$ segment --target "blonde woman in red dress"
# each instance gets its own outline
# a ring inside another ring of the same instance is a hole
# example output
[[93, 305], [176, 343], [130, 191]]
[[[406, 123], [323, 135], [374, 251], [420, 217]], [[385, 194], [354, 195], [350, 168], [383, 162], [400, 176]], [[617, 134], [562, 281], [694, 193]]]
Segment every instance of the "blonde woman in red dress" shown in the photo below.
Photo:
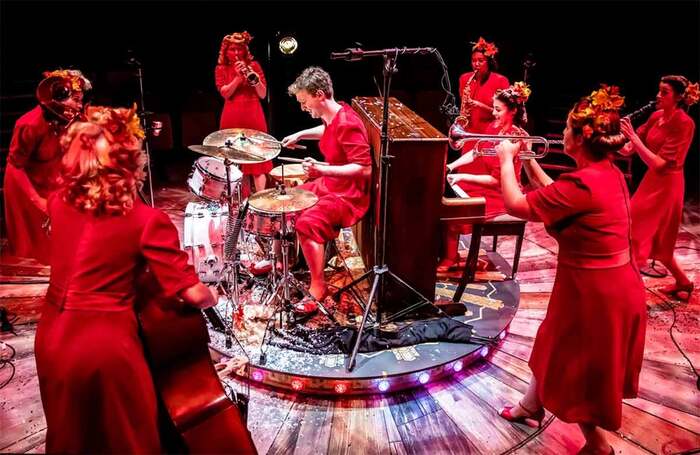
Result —
[[546, 407], [561, 421], [578, 424], [586, 441], [579, 454], [612, 454], [615, 450], [607, 443], [605, 430], [614, 431], [621, 426], [622, 399], [636, 397], [643, 357], [646, 321], [646, 312], [644, 288], [631, 251], [631, 213], [629, 197], [624, 177], [610, 157], [624, 145], [626, 139], [620, 132], [619, 108], [623, 101], [616, 88], [604, 86], [576, 104], [569, 114], [564, 132], [564, 150], [577, 162], [577, 169], [553, 182], [534, 160], [527, 160], [528, 174], [539, 188], [525, 195], [521, 191], [514, 172], [513, 157], [519, 147], [506, 141], [496, 146], [501, 162], [501, 186], [506, 209], [509, 214], [532, 221], [541, 221], [559, 244], [558, 262], [555, 281], [545, 318], [537, 333], [529, 362], [533, 374], [528, 390], [518, 405], [505, 407], [499, 415], [512, 422], [541, 425]]
[[141, 146], [143, 135], [135, 109], [88, 108], [88, 122], [74, 123], [61, 140], [66, 153], [62, 160], [62, 186], [49, 197], [48, 208], [51, 224], [51, 278], [35, 339], [36, 363], [42, 402], [47, 423], [46, 448], [47, 453], [160, 453], [157, 404], [153, 381], [144, 356], [135, 309], [136, 282], [148, 265], [167, 296], [177, 296], [190, 305], [203, 309], [215, 305], [214, 297], [187, 262], [187, 254], [180, 250], [177, 230], [165, 213], [141, 202], [136, 193], [143, 181], [145, 160]]
[[698, 83], [692, 84], [683, 76], [662, 76], [656, 98], [658, 110], [635, 132], [628, 118], [622, 120], [622, 132], [630, 141], [622, 153], [636, 153], [649, 168], [632, 198], [633, 244], [637, 261], [643, 265], [649, 258], [659, 260], [671, 273], [675, 280], [673, 284], [660, 290], [680, 300], [688, 301], [693, 290], [693, 284], [678, 263], [673, 253], [682, 217], [685, 182], [683, 170], [684, 162], [694, 135], [695, 123], [686, 111], [688, 107], [698, 101]]
[[[227, 35], [223, 38], [215, 71], [215, 81], [217, 89], [225, 101], [220, 120], [220, 129], [237, 128], [247, 128], [267, 132], [267, 125], [260, 100], [266, 96], [267, 86], [265, 76], [259, 63], [255, 60], [250, 52], [248, 45], [253, 38], [247, 31]], [[241, 170], [244, 175], [252, 175], [254, 182], [255, 190], [260, 191], [266, 188], [266, 176], [273, 168], [271, 160], [260, 164], [241, 164]]]
[[59, 140], [69, 121], [83, 109], [83, 95], [92, 88], [90, 82], [79, 70], [58, 70], [45, 73], [36, 94], [41, 97], [40, 104], [17, 120], [12, 135], [4, 178], [5, 218], [10, 253], [17, 256], [34, 258], [44, 264], [48, 264], [49, 258], [48, 237], [43, 226], [48, 217], [47, 198], [56, 188], [62, 154]]
[[[459, 173], [447, 175], [449, 184], [456, 184], [461, 188], [471, 197], [486, 197], [486, 219], [492, 219], [506, 213], [503, 203], [500, 186], [500, 165], [497, 157], [477, 155], [477, 150], [472, 149], [453, 162], [447, 165], [447, 172], [459, 171]], [[493, 116], [494, 120], [483, 133], [493, 135], [528, 136], [527, 132], [522, 128], [527, 122], [525, 104], [531, 92], [530, 88], [523, 82], [517, 82], [506, 90], [497, 90], [493, 98]], [[437, 273], [446, 273], [459, 267], [458, 248], [459, 235], [471, 232], [471, 224], [466, 224], [462, 226], [450, 225], [444, 235], [441, 259], [437, 268]], [[518, 157], [514, 157], [514, 162], [516, 169], [516, 176], [520, 174], [521, 163]], [[482, 142], [480, 148], [494, 146], [492, 142]]]

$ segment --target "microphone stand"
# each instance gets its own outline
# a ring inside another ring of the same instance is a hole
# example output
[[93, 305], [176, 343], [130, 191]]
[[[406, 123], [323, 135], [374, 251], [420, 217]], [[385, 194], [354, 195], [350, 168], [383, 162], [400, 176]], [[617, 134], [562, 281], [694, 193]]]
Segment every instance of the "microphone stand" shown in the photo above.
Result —
[[[140, 105], [141, 116], [140, 121], [145, 132], [148, 132], [144, 99], [144, 98], [142, 63], [133, 57], [128, 59], [128, 64], [135, 66], [137, 69], [137, 75], [139, 83]], [[148, 140], [148, 135], [143, 142], [145, 155], [146, 155], [146, 165], [148, 180], [149, 198], [151, 202], [145, 201], [154, 207], [154, 195], [152, 181], [151, 162], [151, 158]]]
[[[386, 263], [386, 234], [388, 203], [388, 189], [390, 164], [393, 157], [388, 153], [389, 143], [389, 97], [392, 75], [397, 72], [396, 60], [400, 54], [424, 54], [436, 52], [434, 48], [395, 48], [371, 51], [355, 48], [339, 53], [331, 53], [331, 59], [344, 59], [348, 61], [356, 61], [366, 57], [382, 56], [384, 60], [383, 73], [384, 77], [382, 94], [383, 100], [380, 158], [379, 162], [380, 172], [379, 186], [380, 190], [380, 222], [375, 224], [375, 267], [336, 292], [337, 296], [374, 274], [370, 293], [364, 311], [351, 356], [347, 368], [348, 373], [353, 370], [365, 327], [373, 301], [377, 299], [376, 329], [383, 324], [397, 319], [425, 305], [430, 305], [439, 313], [447, 316], [443, 311], [434, 305], [433, 301], [427, 298], [405, 281], [391, 271]], [[410, 291], [419, 298], [418, 302], [394, 314], [382, 321], [382, 305], [379, 296], [384, 297], [387, 276], [391, 278]]]

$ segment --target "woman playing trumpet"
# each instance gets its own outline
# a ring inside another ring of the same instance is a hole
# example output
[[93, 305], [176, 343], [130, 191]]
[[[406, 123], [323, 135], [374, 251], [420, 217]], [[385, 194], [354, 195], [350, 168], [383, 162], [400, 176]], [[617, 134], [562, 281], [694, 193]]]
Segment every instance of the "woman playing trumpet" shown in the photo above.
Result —
[[[248, 44], [253, 38], [247, 31], [234, 33], [223, 38], [215, 71], [215, 79], [217, 89], [225, 101], [220, 121], [220, 129], [237, 128], [247, 128], [267, 132], [267, 126], [260, 99], [266, 97], [266, 81], [260, 64], [254, 60], [249, 50]], [[272, 161], [262, 163], [241, 165], [241, 170], [244, 175], [252, 175], [254, 180], [256, 192], [264, 189], [266, 184], [266, 175], [272, 168]]]
[[[458, 169], [464, 173], [451, 174], [446, 177], [451, 186], [456, 184], [472, 197], [481, 196], [486, 198], [486, 218], [492, 218], [504, 214], [505, 210], [500, 189], [500, 168], [498, 160], [495, 156], [483, 156], [477, 155], [477, 150], [472, 149], [447, 166], [448, 173]], [[506, 90], [498, 90], [493, 98], [493, 110], [492, 114], [495, 120], [489, 125], [483, 134], [507, 136], [527, 136], [528, 134], [522, 127], [527, 122], [525, 104], [531, 92], [530, 88], [523, 82], [517, 82]], [[468, 233], [471, 225], [467, 224], [463, 226], [451, 225], [443, 237], [443, 254], [437, 269], [438, 273], [444, 273], [458, 266], [458, 238], [460, 233]], [[520, 172], [521, 164], [519, 158], [515, 157], [514, 162], [517, 176]], [[525, 143], [520, 146], [526, 148]], [[476, 141], [470, 141], [473, 145]]]

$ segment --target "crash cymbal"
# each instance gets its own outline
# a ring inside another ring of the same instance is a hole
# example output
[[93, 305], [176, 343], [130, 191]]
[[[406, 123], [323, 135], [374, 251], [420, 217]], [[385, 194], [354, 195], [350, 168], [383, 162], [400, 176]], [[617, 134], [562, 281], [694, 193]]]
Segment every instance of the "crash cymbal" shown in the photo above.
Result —
[[247, 161], [236, 161], [242, 164], [268, 161], [274, 158], [280, 153], [281, 147], [280, 142], [270, 135], [254, 129], [238, 128], [230, 128], [217, 131], [208, 135], [203, 141], [203, 145], [214, 146], [224, 146], [248, 153], [252, 156], [256, 156], [258, 158]]
[[188, 147], [192, 151], [217, 158], [228, 159], [234, 163], [239, 164], [258, 163], [268, 161], [266, 157], [234, 148], [230, 147], [209, 145], [192, 145]]
[[248, 198], [249, 206], [255, 210], [268, 213], [288, 213], [297, 212], [313, 206], [318, 202], [318, 198], [313, 192], [297, 188], [286, 188], [285, 194], [281, 194], [279, 189], [274, 188], [261, 191], [254, 194]]

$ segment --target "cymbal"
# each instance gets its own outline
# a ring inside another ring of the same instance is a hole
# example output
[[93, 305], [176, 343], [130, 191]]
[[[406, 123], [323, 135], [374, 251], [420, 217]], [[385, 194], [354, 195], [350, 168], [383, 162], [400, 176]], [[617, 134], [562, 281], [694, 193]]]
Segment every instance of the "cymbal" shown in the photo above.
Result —
[[228, 159], [234, 163], [238, 164], [259, 163], [269, 160], [263, 156], [230, 147], [209, 145], [190, 145], [187, 149], [206, 155], [217, 158]]
[[274, 188], [261, 191], [251, 195], [248, 199], [249, 205], [252, 209], [263, 212], [272, 213], [288, 213], [297, 212], [313, 206], [318, 202], [318, 197], [312, 192], [307, 190], [296, 188], [286, 188], [285, 194], [281, 194], [278, 189]]
[[208, 135], [203, 141], [203, 145], [214, 146], [226, 146], [249, 154], [257, 159], [246, 159], [239, 158], [236, 162], [241, 164], [262, 162], [271, 160], [277, 156], [281, 150], [280, 142], [272, 136], [268, 134], [254, 129], [238, 128], [230, 128], [214, 132]]

